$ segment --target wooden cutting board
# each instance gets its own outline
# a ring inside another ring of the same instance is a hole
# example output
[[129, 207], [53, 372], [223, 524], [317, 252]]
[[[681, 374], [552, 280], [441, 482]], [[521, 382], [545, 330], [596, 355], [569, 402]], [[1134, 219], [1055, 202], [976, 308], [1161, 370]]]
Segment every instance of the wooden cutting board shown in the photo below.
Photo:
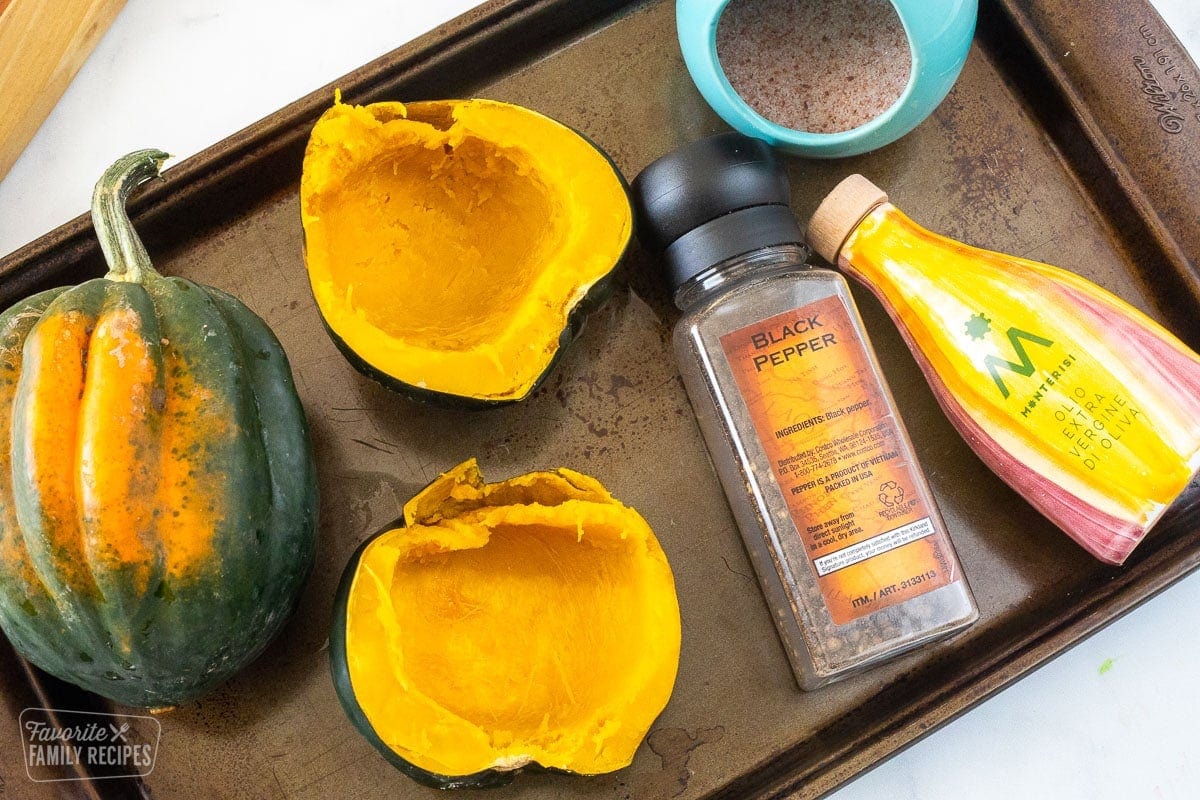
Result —
[[0, 0], [0, 180], [4, 177], [52, 109], [93, 48], [116, 17], [125, 0]]

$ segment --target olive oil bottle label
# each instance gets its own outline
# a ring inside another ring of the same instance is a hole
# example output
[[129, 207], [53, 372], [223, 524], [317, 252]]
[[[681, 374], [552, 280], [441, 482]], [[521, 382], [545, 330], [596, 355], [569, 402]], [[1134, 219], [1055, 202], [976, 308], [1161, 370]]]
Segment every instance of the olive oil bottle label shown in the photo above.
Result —
[[781, 537], [798, 536], [835, 624], [841, 624], [948, 584], [955, 577], [920, 489], [917, 465], [911, 461], [886, 399], [874, 378], [871, 362], [840, 298], [830, 297], [723, 335], [720, 341], [796, 531], [779, 531]]
[[1048, 518], [1099, 559], [1119, 565], [1200, 471], [1200, 355], [1131, 305], [1081, 276], [1053, 266], [975, 248], [924, 230], [891, 204], [885, 203], [864, 217], [842, 246], [837, 259], [843, 270], [871, 288], [903, 333], [948, 418], [985, 463]]

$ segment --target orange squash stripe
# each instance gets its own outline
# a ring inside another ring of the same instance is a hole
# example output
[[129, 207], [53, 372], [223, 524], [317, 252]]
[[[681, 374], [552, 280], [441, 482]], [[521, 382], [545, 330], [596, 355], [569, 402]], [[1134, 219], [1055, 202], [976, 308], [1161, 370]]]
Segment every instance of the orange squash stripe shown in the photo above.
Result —
[[153, 401], [157, 395], [161, 409], [162, 377], [145, 338], [142, 321], [137, 312], [124, 303], [113, 308], [110, 301], [102, 313], [93, 332], [88, 352], [86, 378], [80, 410], [79, 465], [79, 501], [85, 545], [93, 564], [131, 565], [135, 570], [131, 588], [139, 595], [147, 590], [150, 569], [155, 560], [153, 537], [154, 507], [147, 501], [154, 490], [157, 453], [153, 445], [160, 418]]
[[75, 309], [60, 313], [49, 313], [33, 328], [26, 342], [22, 386], [27, 387], [23, 426], [27, 434], [23, 441], [15, 442], [14, 446], [23, 448], [28, 471], [25, 478], [37, 493], [42, 514], [41, 529], [64, 583], [76, 589], [96, 588], [88, 569], [76, 501], [76, 465], [80, 403], [84, 382], [84, 369], [94, 317]]

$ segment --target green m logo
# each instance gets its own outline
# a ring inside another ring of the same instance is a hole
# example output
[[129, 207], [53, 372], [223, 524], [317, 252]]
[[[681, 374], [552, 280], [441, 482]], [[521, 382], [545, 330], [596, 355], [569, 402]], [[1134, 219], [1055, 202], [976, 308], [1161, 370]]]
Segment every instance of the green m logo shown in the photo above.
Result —
[[1001, 369], [1026, 377], [1032, 375], [1035, 368], [1026, 350], [1022, 340], [1045, 347], [1053, 345], [1053, 341], [1019, 329], [1011, 326], [1006, 334], [1019, 361], [1014, 362], [994, 355], [985, 356], [984, 363], [1003, 397], [1008, 398], [1011, 394], [1000, 374]]

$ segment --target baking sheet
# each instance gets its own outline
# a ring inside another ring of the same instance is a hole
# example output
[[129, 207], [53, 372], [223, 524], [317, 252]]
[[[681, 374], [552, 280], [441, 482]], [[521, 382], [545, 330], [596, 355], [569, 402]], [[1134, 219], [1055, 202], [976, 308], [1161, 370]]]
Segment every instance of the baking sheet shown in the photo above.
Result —
[[[1118, 570], [1094, 562], [985, 469], [944, 419], [910, 355], [881, 308], [866, 292], [857, 292], [861, 310], [980, 605], [981, 620], [964, 634], [815, 693], [797, 691], [673, 365], [668, 336], [676, 316], [650, 258], [634, 247], [614, 299], [594, 315], [547, 384], [527, 403], [483, 413], [449, 412], [406, 402], [353, 371], [325, 335], [306, 286], [296, 188], [303, 144], [313, 120], [331, 102], [332, 86], [180, 165], [134, 203], [134, 217], [160, 270], [232, 291], [273, 326], [292, 362], [315, 441], [322, 496], [318, 564], [295, 618], [260, 660], [212, 696], [161, 717], [162, 737], [154, 772], [142, 781], [95, 781], [100, 796], [416, 798], [433, 794], [392, 769], [354, 730], [339, 708], [328, 674], [326, 638], [334, 589], [348, 555], [435, 474], [473, 455], [492, 481], [535, 468], [568, 466], [594, 475], [653, 525], [675, 570], [685, 630], [674, 696], [629, 769], [607, 776], [525, 775], [491, 797], [687, 798], [819, 795], [940, 724], [1200, 564], [1196, 515], [1178, 512]], [[1131, 125], [1143, 124], [1142, 139], [1119, 150], [1121, 173], [1093, 128], [1107, 118], [1077, 87], [1104, 75], [1067, 75], [1039, 52], [1054, 36], [1052, 4], [984, 4], [978, 38], [958, 84], [936, 113], [908, 137], [874, 154], [837, 162], [789, 162], [797, 211], [803, 218], [843, 175], [857, 170], [888, 189], [894, 201], [923, 225], [974, 244], [1058, 264], [1090, 277], [1168, 324], [1195, 347], [1200, 341], [1191, 244], [1169, 221], [1190, 203], [1187, 160], [1170, 162], [1183, 136], [1200, 152], [1195, 126], [1168, 136], [1169, 154], [1153, 139], [1154, 111], [1140, 109], [1136, 71], [1107, 82], [1131, 93]], [[607, 150], [627, 176], [681, 143], [724, 129], [692, 87], [675, 44], [673, 3], [558, 2], [492, 3], [337, 82], [349, 102], [479, 95], [529, 105], [582, 131]], [[85, 220], [77, 220], [0, 262], [0, 296], [7, 300], [37, 288], [100, 273], [100, 259]], [[1096, 35], [1106, 35], [1114, 72], [1132, 59], [1139, 28], [1118, 18], [1117, 4], [1095, 3]], [[34, 681], [41, 702], [74, 709], [86, 699], [55, 681]], [[1165, 157], [1184, 188], [1139, 181], [1140, 161], [1162, 164]], [[4, 712], [19, 713], [15, 690]]]

